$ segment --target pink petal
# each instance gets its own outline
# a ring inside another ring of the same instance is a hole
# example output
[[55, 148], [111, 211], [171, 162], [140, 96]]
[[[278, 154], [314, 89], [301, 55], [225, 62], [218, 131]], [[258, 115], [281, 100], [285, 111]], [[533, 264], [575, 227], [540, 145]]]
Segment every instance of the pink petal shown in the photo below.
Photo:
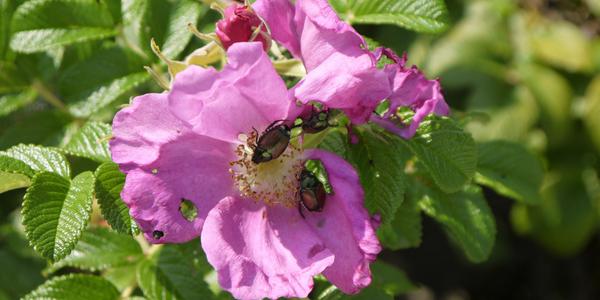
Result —
[[319, 159], [324, 164], [331, 184], [334, 190], [334, 195], [328, 195], [324, 208], [322, 212], [303, 212], [309, 225], [335, 256], [335, 260], [333, 264], [325, 269], [322, 274], [333, 284], [345, 293], [355, 294], [371, 283], [371, 273], [368, 265], [376, 261], [376, 255], [381, 251], [381, 247], [373, 227], [372, 218], [364, 207], [364, 194], [359, 182], [358, 175], [353, 167], [339, 156], [320, 149], [308, 149], [304, 154], [310, 159]]
[[357, 57], [366, 56], [373, 59], [372, 65], [374, 62], [374, 58], [370, 52], [360, 47], [366, 45], [364, 38], [359, 34], [348, 24], [340, 20], [336, 12], [334, 11], [326, 0], [298, 0], [295, 18], [296, 28], [300, 39], [303, 61], [308, 73], [329, 59], [331, 55], [338, 53], [348, 57], [359, 58]]
[[288, 0], [258, 0], [252, 5], [252, 9], [268, 24], [271, 31], [271, 35], [273, 39], [286, 48], [287, 48], [294, 57], [302, 61], [299, 39], [297, 35], [294, 22], [295, 8], [293, 3]]
[[263, 203], [255, 204], [252, 199], [229, 197], [220, 202], [208, 215], [201, 237], [201, 241], [209, 262], [218, 272], [218, 281], [222, 288], [231, 292], [236, 299], [257, 299], [265, 297], [275, 299], [279, 297], [306, 297], [313, 287], [313, 277], [333, 263], [334, 257], [302, 219], [295, 208], [289, 209], [281, 205], [268, 206]]
[[[166, 94], [148, 94], [134, 99], [131, 107], [122, 110], [115, 116], [113, 128], [115, 136], [110, 142], [110, 148], [115, 162], [119, 163], [121, 169], [127, 172], [126, 182], [121, 195], [124, 201], [130, 209], [130, 213], [144, 232], [147, 240], [152, 243], [185, 242], [199, 235], [205, 218], [217, 202], [235, 191], [229, 170], [229, 162], [238, 159], [233, 150], [234, 145], [195, 134], [168, 111]], [[191, 222], [184, 218], [179, 210], [182, 198], [193, 202], [198, 210], [198, 216]], [[161, 231], [165, 235], [158, 240], [153, 237], [154, 231]]]
[[229, 62], [220, 72], [195, 66], [190, 66], [184, 71], [178, 74], [172, 89], [169, 94], [169, 107], [174, 114], [192, 128], [194, 132], [217, 139], [239, 144], [238, 135], [250, 133], [255, 128], [261, 133], [272, 121], [287, 119], [293, 120], [295, 116], [287, 116], [290, 110], [295, 111], [297, 106], [294, 102], [289, 100], [286, 85], [276, 72], [268, 56], [262, 49], [262, 44], [257, 42], [251, 43], [235, 43], [227, 51]]
[[116, 114], [113, 123], [113, 132], [115, 137], [109, 141], [111, 155], [114, 162], [119, 164], [121, 171], [127, 173], [130, 168], [150, 164], [158, 158], [159, 154], [160, 146], [171, 142], [176, 139], [179, 135], [192, 133], [181, 121], [167, 111], [167, 94], [147, 94], [134, 98], [131, 106], [123, 109]]
[[318, 101], [325, 104], [329, 107], [343, 109], [354, 124], [361, 124], [367, 121], [372, 112], [376, 108], [378, 103], [386, 99], [390, 94], [390, 85], [387, 75], [381, 70], [373, 66], [370, 58], [366, 55], [356, 58], [351, 58], [337, 52], [331, 55], [329, 59], [302, 79], [293, 89], [295, 97], [305, 104], [311, 101]]

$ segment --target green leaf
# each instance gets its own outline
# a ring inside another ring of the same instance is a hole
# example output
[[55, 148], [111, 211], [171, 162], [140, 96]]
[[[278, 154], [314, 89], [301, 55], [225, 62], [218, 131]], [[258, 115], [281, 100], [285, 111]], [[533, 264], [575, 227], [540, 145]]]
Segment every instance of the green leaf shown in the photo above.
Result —
[[143, 67], [150, 63], [132, 50], [125, 48], [116, 47], [103, 51], [76, 65], [67, 70], [61, 78], [59, 84], [61, 93], [69, 104], [69, 111], [76, 117], [86, 118], [112, 102], [129, 90], [146, 81], [150, 76]]
[[29, 186], [31, 177], [33, 177], [35, 173], [28, 165], [19, 160], [4, 155], [0, 155], [0, 193], [10, 190]]
[[375, 24], [392, 24], [412, 30], [427, 33], [440, 33], [449, 28], [449, 21], [447, 9], [443, 0], [429, 0], [425, 1], [411, 0], [404, 1], [388, 0], [371, 0], [339, 1], [332, 1], [332, 5], [348, 23]]
[[394, 296], [406, 293], [413, 290], [419, 289], [420, 288], [412, 283], [404, 271], [390, 264], [388, 264], [378, 259], [376, 262], [370, 265], [371, 272], [373, 280], [371, 284], [375, 287], [383, 288], [387, 293]]
[[9, 156], [4, 155], [0, 155], [0, 171], [22, 174], [30, 178], [31, 178], [35, 175], [35, 171], [28, 165], [20, 160]]
[[114, 29], [113, 20], [104, 4], [96, 1], [58, 0], [33, 0], [25, 3], [17, 8], [12, 18], [12, 30], [14, 34], [10, 46], [14, 51], [28, 53], [45, 51], [53, 47], [71, 44], [88, 40], [105, 38], [115, 35], [119, 32]]
[[422, 230], [422, 220], [420, 207], [419, 207], [417, 202], [420, 195], [415, 195], [415, 189], [408, 188], [406, 192], [404, 200], [396, 212], [396, 214], [390, 226], [383, 228], [378, 228], [377, 232], [380, 242], [391, 249], [396, 250], [413, 247], [417, 247], [421, 244]]
[[33, 145], [21, 145], [15, 146], [3, 152], [0, 152], [0, 155], [8, 156], [19, 160], [30, 166], [33, 170], [53, 172], [58, 174], [66, 178], [70, 178], [70, 166], [65, 156], [62, 154], [54, 150]]
[[455, 192], [461, 189], [465, 184], [471, 180], [475, 173], [477, 162], [477, 146], [471, 134], [465, 131], [453, 121], [449, 118], [431, 114], [420, 125], [415, 136], [409, 140], [402, 139], [413, 152], [423, 163], [427, 168], [440, 188], [446, 192]]
[[[481, 85], [476, 89], [471, 98], [476, 97], [478, 103], [485, 103], [489, 107], [482, 108], [476, 107], [474, 110], [487, 112], [490, 117], [490, 120], [478, 120], [483, 118], [477, 118], [465, 126], [466, 130], [473, 133], [474, 138], [478, 141], [486, 141], [499, 139], [503, 139], [517, 141], [522, 141], [526, 140], [531, 129], [539, 120], [539, 108], [532, 93], [525, 85], [521, 84], [513, 88], [506, 84], [503, 84], [493, 87]], [[497, 96], [507, 101], [499, 101], [493, 105], [489, 105]]]
[[106, 300], [113, 300], [118, 298], [120, 294], [116, 288], [108, 281], [101, 277], [91, 275], [77, 274], [70, 274], [57, 277], [51, 279], [23, 298], [25, 300], [59, 299], [64, 300], [78, 300], [83, 299]]
[[71, 118], [67, 115], [57, 110], [45, 111], [36, 113], [7, 129], [0, 138], [0, 149], [6, 149], [12, 146], [20, 143], [31, 144], [37, 144], [45, 146], [56, 146], [60, 145], [68, 131], [65, 127], [71, 122]]
[[25, 68], [21, 65], [24, 63], [20, 62], [18, 66], [14, 63], [4, 62], [0, 70], [0, 93], [18, 93], [27, 91], [32, 89], [32, 81], [29, 75], [25, 70]]
[[33, 102], [34, 99], [37, 98], [37, 92], [34, 90], [28, 90], [21, 93], [15, 93], [0, 95], [0, 117], [5, 116], [15, 111], [29, 103]]
[[534, 55], [542, 61], [552, 66], [563, 68], [570, 72], [588, 72], [592, 70], [592, 52], [590, 40], [579, 26], [567, 21], [559, 20], [551, 20], [536, 16], [537, 23], [528, 30]]
[[68, 255], [75, 246], [85, 227], [90, 218], [90, 214], [92, 210], [94, 175], [90, 171], [79, 174], [71, 181], [55, 173], [41, 172], [35, 175], [24, 199], [22, 213], [27, 238], [43, 258], [47, 259], [54, 263]]
[[334, 286], [332, 286], [324, 291], [317, 299], [320, 300], [369, 300], [373, 299], [384, 300], [390, 300], [394, 299], [392, 295], [388, 294], [385, 290], [371, 285], [363, 289], [357, 294], [354, 295], [346, 294]]
[[112, 129], [110, 125], [98, 122], [88, 122], [73, 135], [70, 140], [64, 148], [64, 151], [68, 154], [76, 156], [86, 157], [99, 162], [112, 162], [109, 149], [108, 140], [98, 144], [99, 140], [112, 134]]
[[587, 88], [585, 94], [584, 106], [585, 108], [583, 118], [583, 120], [587, 128], [590, 133], [592, 141], [594, 142], [596, 146], [597, 152], [600, 152], [600, 118], [597, 117], [600, 115], [600, 75], [598, 75], [592, 79]]
[[136, 265], [139, 260], [143, 258], [142, 250], [138, 242], [132, 238], [114, 232], [105, 227], [92, 227], [86, 229], [71, 253], [59, 262], [49, 266], [45, 271], [49, 273], [53, 273], [61, 268], [66, 266], [75, 267], [93, 272], [110, 268], [131, 265]]
[[542, 126], [546, 132], [549, 142], [554, 144], [558, 144], [568, 138], [571, 127], [571, 116], [565, 112], [571, 110], [571, 101], [573, 97], [573, 91], [567, 79], [555, 71], [545, 66], [532, 64], [524, 64], [517, 67], [527, 87], [529, 87], [542, 111]]
[[499, 141], [483, 142], [478, 144], [478, 162], [477, 173], [474, 178], [475, 182], [492, 188], [500, 194], [528, 204], [538, 204], [541, 200], [541, 195], [539, 191], [543, 180], [544, 170], [541, 160], [519, 143], [497, 140]]
[[[45, 279], [40, 272], [47, 263], [36, 256], [36, 259], [22, 257], [23, 252], [14, 251], [6, 246], [5, 236], [3, 236], [3, 246], [0, 250], [0, 299], [7, 300], [16, 299], [20, 299], [25, 295], [30, 292], [45, 281]], [[30, 248], [26, 241], [25, 246]]]
[[474, 262], [482, 262], [488, 258], [494, 245], [496, 230], [496, 225], [494, 217], [489, 206], [484, 198], [480, 187], [476, 185], [470, 184], [465, 185], [463, 189], [450, 195], [438, 189], [427, 185], [418, 180], [412, 180], [410, 188], [417, 188], [422, 195], [419, 204], [424, 212], [437, 221], [446, 226], [457, 239], [464, 250], [468, 258]]
[[164, 42], [164, 46], [161, 47], [161, 51], [167, 58], [176, 59], [178, 56], [185, 48], [193, 36], [192, 32], [187, 29], [187, 25], [191, 23], [195, 24], [200, 16], [202, 11], [202, 5], [196, 1], [183, 1], [174, 3], [169, 16], [168, 29], [165, 36]]
[[28, 176], [18, 173], [5, 172], [0, 170], [0, 193], [19, 188], [28, 187], [30, 183], [30, 179]]
[[119, 171], [119, 165], [108, 161], [99, 166], [95, 173], [97, 179], [95, 184], [96, 196], [101, 209], [102, 214], [110, 226], [119, 233], [134, 236], [139, 234], [140, 230], [134, 219], [130, 216], [128, 208], [121, 198], [120, 194], [125, 183], [126, 175]]
[[377, 131], [370, 132], [370, 127], [365, 130], [354, 129], [359, 140], [357, 144], [353, 144], [348, 140], [348, 136], [338, 131], [332, 130], [318, 146], [322, 149], [337, 154], [353, 165], [359, 174], [360, 182], [365, 194], [365, 206], [372, 216], [376, 211], [382, 218], [381, 226], [388, 226], [393, 218], [396, 210], [402, 201], [405, 187], [404, 174], [404, 163], [399, 154], [402, 150], [399, 138]]
[[0, 61], [7, 61], [6, 56], [7, 57], [10, 50], [8, 43], [10, 39], [10, 27], [12, 15], [14, 11], [14, 6], [10, 0], [0, 0]]
[[185, 258], [174, 248], [169, 247], [165, 247], [156, 254], [153, 260], [143, 260], [139, 265], [137, 274], [139, 285], [147, 299], [213, 299], [214, 297], [200, 274], [186, 262]]
[[137, 45], [151, 60], [157, 60], [158, 58], [152, 51], [150, 47], [150, 42], [153, 37], [157, 45], [161, 46], [163, 54], [170, 59], [176, 59], [187, 45], [191, 38], [192, 34], [187, 28], [188, 23], [196, 23], [202, 10], [201, 4], [194, 1], [184, 1], [176, 3], [171, 3], [166, 0], [156, 0], [152, 1], [138, 0], [123, 0], [123, 23], [124, 27], [123, 32], [126, 37]]
[[595, 238], [598, 228], [598, 214], [597, 199], [591, 199], [586, 192], [586, 188], [581, 180], [581, 169], [569, 170], [570, 166], [557, 169], [552, 173], [547, 175], [545, 187], [542, 193], [542, 202], [538, 205], [526, 205], [520, 202], [513, 205], [510, 215], [513, 227], [517, 233], [530, 236], [550, 252], [561, 257], [572, 257], [585, 249], [591, 239]]

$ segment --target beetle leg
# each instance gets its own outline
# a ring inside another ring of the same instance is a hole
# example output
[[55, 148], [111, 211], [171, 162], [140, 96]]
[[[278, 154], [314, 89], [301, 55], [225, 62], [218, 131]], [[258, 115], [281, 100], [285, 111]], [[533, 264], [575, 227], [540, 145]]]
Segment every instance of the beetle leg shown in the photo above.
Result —
[[298, 205], [299, 212], [303, 218], [304, 220], [305, 218], [305, 217], [302, 212], [301, 209], [302, 204], [301, 206], [301, 200], [297, 201], [299, 202]]

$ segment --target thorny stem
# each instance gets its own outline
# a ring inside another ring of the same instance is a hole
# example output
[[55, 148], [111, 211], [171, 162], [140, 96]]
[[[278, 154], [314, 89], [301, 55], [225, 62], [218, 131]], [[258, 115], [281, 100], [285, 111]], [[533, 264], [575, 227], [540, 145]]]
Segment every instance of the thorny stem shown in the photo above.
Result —
[[67, 106], [43, 85], [38, 79], [34, 79], [33, 86], [36, 90], [37, 92], [44, 100], [60, 110], [73, 118], [68, 110]]

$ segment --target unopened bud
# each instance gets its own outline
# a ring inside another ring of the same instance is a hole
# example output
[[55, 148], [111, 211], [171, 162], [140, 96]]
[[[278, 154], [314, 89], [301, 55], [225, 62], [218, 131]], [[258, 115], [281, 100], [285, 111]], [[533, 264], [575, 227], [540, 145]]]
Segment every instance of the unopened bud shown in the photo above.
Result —
[[[263, 43], [263, 49], [266, 51], [270, 49], [271, 43], [271, 39], [263, 22], [255, 13], [249, 10], [247, 6], [239, 6], [235, 3], [225, 8], [224, 19], [217, 22], [217, 28], [215, 32], [223, 45], [227, 50], [233, 43], [240, 42], [258, 41]], [[255, 33], [258, 28], [260, 30]]]

